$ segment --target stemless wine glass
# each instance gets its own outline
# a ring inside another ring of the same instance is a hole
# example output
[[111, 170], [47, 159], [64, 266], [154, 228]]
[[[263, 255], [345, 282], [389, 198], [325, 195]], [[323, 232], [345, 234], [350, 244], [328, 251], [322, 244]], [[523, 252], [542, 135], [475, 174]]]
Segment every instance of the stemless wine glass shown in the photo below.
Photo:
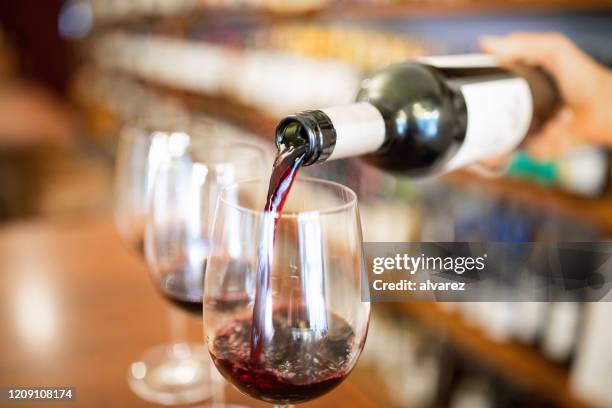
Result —
[[[192, 143], [183, 153], [180, 146], [173, 150], [171, 138], [169, 154], [158, 166], [151, 194], [145, 231], [145, 252], [151, 279], [161, 295], [184, 310], [201, 316], [204, 278], [209, 247], [209, 226], [220, 191], [229, 184], [255, 176], [263, 177], [266, 171], [265, 154], [259, 147], [241, 142], [220, 142], [212, 139], [199, 143]], [[193, 402], [198, 394], [217, 385], [209, 375], [211, 364], [205, 349], [201, 343], [183, 343], [179, 345], [187, 357], [169, 366], [156, 367], [156, 371], [181, 372], [181, 381], [176, 381], [171, 388], [165, 383], [165, 391], [173, 396], [177, 402]], [[143, 378], [139, 381], [151, 388], [158, 388], [157, 377]], [[217, 406], [224, 405], [215, 400]]]
[[[226, 188], [219, 198], [213, 228], [204, 291], [204, 325], [208, 349], [218, 370], [241, 391], [255, 398], [281, 406], [304, 402], [322, 395], [336, 386], [348, 375], [355, 365], [365, 342], [370, 312], [370, 304], [361, 300], [360, 284], [365, 270], [362, 254], [362, 238], [356, 195], [348, 188], [336, 183], [317, 179], [297, 178], [281, 215], [261, 211], [266, 199], [267, 182], [260, 180], [241, 182]], [[262, 269], [270, 274], [263, 280]], [[255, 307], [257, 297], [260, 303]]]

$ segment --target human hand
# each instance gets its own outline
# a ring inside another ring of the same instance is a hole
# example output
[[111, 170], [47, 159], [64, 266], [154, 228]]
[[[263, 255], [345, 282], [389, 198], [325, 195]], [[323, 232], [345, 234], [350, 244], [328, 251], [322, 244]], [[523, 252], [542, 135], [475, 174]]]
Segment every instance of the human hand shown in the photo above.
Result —
[[561, 156], [570, 148], [576, 145], [586, 143], [599, 144], [612, 147], [612, 72], [596, 62], [578, 48], [566, 37], [557, 33], [514, 33], [504, 37], [483, 37], [480, 42], [481, 48], [486, 52], [496, 55], [504, 65], [518, 62], [541, 67], [553, 77], [561, 93], [563, 104], [556, 115], [535, 135], [529, 139], [526, 148], [535, 158], [544, 159]]

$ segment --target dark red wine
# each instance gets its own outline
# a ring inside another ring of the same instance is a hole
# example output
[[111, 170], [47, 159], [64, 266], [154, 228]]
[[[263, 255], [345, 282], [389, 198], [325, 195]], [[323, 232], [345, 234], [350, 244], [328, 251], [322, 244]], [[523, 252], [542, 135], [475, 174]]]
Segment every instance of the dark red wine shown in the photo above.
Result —
[[[170, 271], [163, 274], [160, 280], [160, 289], [165, 298], [180, 308], [196, 315], [202, 315], [203, 309], [203, 294], [204, 280], [206, 269], [206, 261], [205, 261], [202, 274], [197, 274], [192, 270], [188, 268], [181, 268]], [[233, 311], [247, 307], [250, 301], [249, 295], [245, 292], [238, 292], [225, 295], [223, 298], [208, 299], [208, 307], [219, 312], [229, 313]], [[228, 276], [238, 275], [233, 270], [243, 270], [248, 267], [243, 263], [236, 261], [231, 261], [226, 266]]]
[[202, 302], [184, 300], [165, 295], [166, 299], [167, 299], [173, 304], [179, 308], [191, 314], [198, 316], [202, 316], [203, 311], [203, 307]]
[[[270, 268], [269, 259], [273, 249], [276, 226], [288, 195], [300, 167], [308, 150], [308, 146], [299, 135], [301, 128], [297, 126], [293, 127], [289, 126], [286, 130], [288, 136], [278, 146], [278, 153], [274, 163], [264, 210], [267, 217], [274, 217], [272, 222], [264, 223], [261, 240], [259, 246], [259, 261], [257, 277], [255, 302], [253, 312], [253, 323], [251, 337], [251, 357], [255, 362], [260, 359], [262, 351], [263, 331], [268, 321], [272, 318], [266, 311], [266, 302], [270, 288]], [[298, 132], [292, 137], [290, 132]]]
[[174, 270], [162, 274], [160, 281], [160, 289], [163, 295], [176, 306], [186, 311], [197, 315], [201, 315], [203, 311], [202, 301], [203, 297], [203, 284], [205, 264], [202, 273], [195, 273], [192, 269], [187, 267]]
[[272, 322], [273, 332], [269, 334], [273, 337], [266, 339], [265, 350], [258, 360], [252, 359], [251, 340], [252, 322], [250, 318], [238, 319], [221, 328], [216, 334], [211, 350], [213, 361], [224, 377], [243, 392], [255, 398], [277, 404], [292, 404], [304, 402], [317, 397], [329, 391], [339, 384], [350, 372], [354, 364], [353, 352], [358, 352], [361, 345], [354, 344], [356, 339], [351, 327], [344, 319], [332, 314], [328, 315], [328, 323], [325, 330], [312, 329], [308, 321], [305, 308], [293, 308], [283, 307], [274, 310]]

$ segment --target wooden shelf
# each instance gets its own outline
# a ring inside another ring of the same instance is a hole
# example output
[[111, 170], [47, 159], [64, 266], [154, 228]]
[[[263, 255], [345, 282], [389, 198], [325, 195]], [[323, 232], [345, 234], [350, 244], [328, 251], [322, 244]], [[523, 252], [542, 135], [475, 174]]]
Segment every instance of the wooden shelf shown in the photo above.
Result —
[[382, 4], [354, 3], [342, 2], [314, 9], [302, 10], [278, 10], [274, 9], [242, 7], [238, 8], [214, 6], [203, 4], [196, 6], [196, 10], [184, 17], [164, 16], [152, 14], [140, 16], [129, 15], [124, 19], [109, 21], [108, 24], [101, 23], [101, 28], [106, 25], [129, 24], [134, 22], [175, 21], [197, 21], [215, 23], [222, 23], [234, 21], [252, 21], [266, 23], [274, 22], [285, 23], [292, 21], [307, 21], [352, 20], [394, 20], [419, 17], [465, 14], [476, 14], [502, 12], [514, 12], [518, 13], [569, 10], [608, 10], [612, 7], [608, 0], [405, 0]]
[[440, 1], [417, 0], [413, 1], [401, 1], [377, 6], [365, 4], [359, 5], [341, 5], [322, 10], [317, 15], [318, 17], [329, 18], [373, 19], [397, 19], [415, 17], [461, 14], [476, 14], [500, 12], [515, 12], [519, 13], [568, 9], [577, 10], [610, 9], [610, 2], [602, 0], [533, 0], [452, 0]]
[[392, 307], [408, 314], [436, 333], [447, 336], [452, 343], [462, 350], [474, 357], [475, 361], [523, 388], [535, 392], [559, 407], [572, 408], [587, 408], [593, 406], [574, 396], [569, 387], [567, 370], [549, 361], [536, 351], [526, 346], [515, 343], [501, 343], [491, 340], [479, 330], [466, 324], [458, 314], [444, 311], [434, 303], [428, 302], [406, 302], [404, 303], [391, 303]]
[[612, 199], [609, 195], [599, 198], [583, 198], [539, 185], [535, 183], [514, 179], [505, 178], [489, 179], [481, 177], [467, 171], [461, 170], [443, 176], [443, 180], [455, 185], [476, 190], [481, 193], [493, 195], [503, 199], [514, 200], [535, 207], [553, 211], [588, 224], [606, 234], [612, 233]]

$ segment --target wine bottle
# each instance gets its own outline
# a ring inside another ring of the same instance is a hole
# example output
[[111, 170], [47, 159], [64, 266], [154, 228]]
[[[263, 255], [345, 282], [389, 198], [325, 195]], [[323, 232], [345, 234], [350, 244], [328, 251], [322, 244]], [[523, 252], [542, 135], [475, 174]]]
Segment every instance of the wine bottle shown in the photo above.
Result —
[[557, 187], [567, 192], [588, 197], [595, 197], [602, 196], [609, 192], [612, 177], [610, 165], [611, 161], [611, 152], [596, 146], [581, 146], [571, 149], [558, 159], [547, 161], [540, 161], [531, 157], [525, 152], [517, 153], [509, 164], [508, 175], [520, 178], [525, 178], [536, 181], [543, 185]]
[[276, 129], [276, 143], [280, 146], [292, 140], [308, 144], [308, 154], [303, 165], [310, 165], [328, 160], [364, 155], [378, 167], [394, 172], [410, 175], [426, 175], [450, 171], [477, 161], [509, 152], [519, 146], [527, 134], [536, 130], [554, 113], [559, 103], [559, 93], [552, 79], [540, 68], [518, 65], [507, 69], [498, 66], [494, 58], [483, 55], [465, 55], [461, 56], [432, 57], [416, 61], [390, 65], [362, 81], [355, 104], [300, 112], [283, 118]]
[[585, 304], [586, 313], [584, 317], [585, 323], [581, 335], [582, 341], [578, 344], [575, 361], [570, 373], [569, 387], [576, 396], [595, 406], [607, 407], [612, 406], [612, 394], [610, 390], [612, 386], [612, 325], [610, 325], [610, 316], [612, 312], [612, 305], [608, 296], [600, 302]]
[[543, 335], [542, 350], [544, 355], [564, 366], [569, 367], [573, 361], [581, 330], [580, 323], [583, 319], [583, 304], [579, 302], [555, 302], [550, 305], [546, 328]]

